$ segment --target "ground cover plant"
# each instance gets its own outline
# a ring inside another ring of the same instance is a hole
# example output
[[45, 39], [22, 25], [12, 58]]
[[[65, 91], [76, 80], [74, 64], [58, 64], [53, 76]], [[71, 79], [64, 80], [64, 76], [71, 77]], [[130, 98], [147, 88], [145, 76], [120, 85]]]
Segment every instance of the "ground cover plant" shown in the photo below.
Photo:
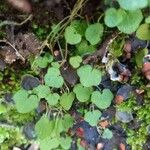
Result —
[[1, 0], [0, 5], [0, 150], [150, 150], [150, 57], [149, 53], [150, 45], [150, 20], [149, 11], [150, 0], [104, 0], [100, 1], [94, 0], [30, 0]]

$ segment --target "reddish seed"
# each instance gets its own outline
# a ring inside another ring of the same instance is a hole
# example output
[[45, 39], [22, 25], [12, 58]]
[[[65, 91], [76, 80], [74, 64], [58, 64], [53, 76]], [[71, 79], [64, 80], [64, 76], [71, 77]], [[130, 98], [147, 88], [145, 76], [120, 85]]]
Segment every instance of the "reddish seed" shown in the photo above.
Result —
[[115, 98], [115, 103], [118, 105], [122, 103], [124, 99], [125, 98], [121, 95], [117, 95]]
[[84, 137], [84, 129], [80, 127], [76, 129], [76, 135], [79, 137]]
[[145, 76], [149, 81], [150, 79], [150, 62], [145, 62], [147, 63], [144, 63], [142, 71]]
[[99, 123], [99, 124], [103, 129], [107, 127], [109, 124], [108, 120], [104, 120]]
[[80, 144], [82, 147], [87, 148], [88, 145], [86, 141], [85, 140], [81, 140], [80, 143]]
[[120, 142], [119, 149], [120, 150], [126, 150], [126, 148], [125, 144], [121, 143]]

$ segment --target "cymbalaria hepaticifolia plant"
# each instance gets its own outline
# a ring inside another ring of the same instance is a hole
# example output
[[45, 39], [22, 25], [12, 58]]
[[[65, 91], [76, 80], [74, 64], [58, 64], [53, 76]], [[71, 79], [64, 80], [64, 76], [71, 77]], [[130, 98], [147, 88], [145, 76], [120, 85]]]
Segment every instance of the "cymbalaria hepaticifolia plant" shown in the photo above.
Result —
[[150, 149], [150, 64], [150, 0], [76, 0], [65, 1], [57, 0], [31, 0], [33, 1], [24, 0], [20, 1], [16, 0], [1, 0], [0, 5], [0, 150], [87, 150], [146, 150]]

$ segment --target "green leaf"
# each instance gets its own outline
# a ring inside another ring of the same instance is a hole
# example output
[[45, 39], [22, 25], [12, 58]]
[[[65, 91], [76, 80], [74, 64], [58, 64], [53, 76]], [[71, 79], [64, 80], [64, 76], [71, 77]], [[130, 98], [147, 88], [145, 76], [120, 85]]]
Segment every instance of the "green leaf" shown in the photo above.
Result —
[[69, 92], [71, 93], [64, 93], [60, 98], [60, 104], [65, 110], [69, 110], [71, 107], [74, 100], [75, 96], [73, 92]]
[[55, 125], [53, 131], [53, 136], [56, 137], [57, 135], [58, 139], [60, 137], [60, 133], [64, 131], [63, 120], [60, 118], [56, 118], [55, 123]]
[[142, 40], [150, 40], [150, 24], [141, 24], [143, 25], [139, 25], [141, 26], [137, 29], [136, 34], [137, 37]]
[[107, 128], [106, 128], [103, 133], [102, 136], [102, 138], [106, 139], [110, 139], [114, 136], [113, 135], [112, 131]]
[[98, 122], [101, 115], [101, 112], [98, 110], [93, 110], [95, 111], [90, 111], [86, 112], [84, 117], [85, 121], [86, 121], [92, 126], [96, 126]]
[[143, 64], [143, 60], [144, 56], [148, 54], [148, 49], [145, 48], [145, 49], [140, 50], [136, 53], [135, 58], [136, 63], [139, 68], [142, 68]]
[[7, 112], [7, 108], [4, 104], [0, 104], [0, 114], [6, 113]]
[[40, 150], [52, 150], [56, 149], [59, 145], [59, 139], [57, 138], [51, 138], [49, 137], [43, 140], [40, 140]]
[[90, 42], [91, 45], [95, 45], [99, 43], [103, 34], [103, 29], [104, 31], [103, 25], [99, 23], [97, 23], [89, 25], [87, 29], [86, 30], [85, 35], [86, 39]]
[[60, 97], [57, 93], [52, 93], [54, 94], [51, 93], [46, 97], [45, 98], [47, 101], [49, 105], [53, 106], [57, 105], [58, 101]]
[[52, 62], [51, 65], [52, 67], [60, 69], [58, 68], [60, 68], [60, 64], [57, 62]]
[[150, 24], [150, 16], [149, 16], [145, 19], [145, 23], [146, 23]]
[[136, 31], [136, 30], [139, 26], [143, 18], [143, 16], [141, 10], [137, 10], [135, 11], [130, 11], [126, 12], [126, 16], [125, 14], [123, 21], [118, 25], [118, 29], [122, 32], [129, 34], [130, 34]]
[[108, 89], [104, 89], [101, 94], [99, 91], [95, 91], [92, 93], [91, 100], [97, 107], [101, 109], [105, 109], [109, 107], [111, 104], [112, 98], [113, 100], [113, 95], [111, 91]]
[[81, 67], [77, 70], [77, 73], [80, 78], [80, 81], [83, 86], [87, 87], [96, 86], [100, 84], [101, 80], [101, 72], [97, 69], [93, 68], [89, 65], [85, 65]]
[[51, 134], [53, 130], [54, 126], [54, 121], [49, 121], [48, 117], [44, 115], [44, 117], [43, 115], [37, 123], [36, 122], [35, 129], [36, 133], [39, 139], [42, 140], [47, 138], [50, 137]]
[[81, 39], [81, 35], [79, 34], [78, 33], [74, 27], [70, 26], [68, 26], [65, 30], [64, 37], [65, 35], [66, 42], [72, 45], [74, 45], [80, 43]]
[[143, 8], [147, 6], [148, 6], [148, 0], [118, 0], [119, 3], [122, 8], [126, 10], [135, 10]]
[[45, 84], [51, 87], [58, 88], [62, 87], [64, 81], [62, 77], [58, 68], [52, 67], [50, 68], [49, 68], [44, 78], [45, 82]]
[[34, 62], [33, 66], [34, 68], [34, 65], [39, 67], [42, 68], [46, 68], [50, 62], [51, 63], [53, 60], [52, 54], [51, 56], [49, 53], [45, 53], [45, 54], [42, 58], [42, 56], [37, 57]]
[[45, 98], [50, 92], [50, 88], [48, 86], [44, 85], [40, 85], [32, 90], [35, 92], [33, 93], [37, 94], [40, 99], [43, 98]]
[[92, 45], [88, 45], [88, 42], [86, 40], [82, 40], [79, 44], [76, 45], [78, 52], [77, 50], [77, 54], [82, 55], [90, 54], [94, 52], [96, 49], [96, 47]]
[[69, 62], [73, 68], [78, 68], [79, 67], [81, 62], [82, 62], [82, 57], [78, 56], [74, 56], [70, 58], [69, 61]]
[[66, 138], [61, 137], [59, 141], [61, 146], [64, 150], [66, 150], [70, 149], [72, 140], [70, 137], [66, 137]]
[[73, 91], [76, 95], [77, 99], [81, 102], [85, 102], [89, 100], [90, 98], [91, 92], [92, 94], [93, 88], [91, 87], [85, 87], [80, 84], [77, 84], [77, 86], [76, 84], [73, 90]]
[[74, 123], [73, 117], [69, 114], [65, 114], [63, 118], [63, 125], [66, 132], [69, 131], [67, 130], [73, 126], [73, 121]]
[[39, 100], [37, 96], [35, 95], [29, 95], [27, 91], [21, 89], [20, 91], [19, 89], [18, 93], [17, 91], [13, 97], [13, 99], [14, 99], [17, 110], [19, 113], [27, 113], [33, 110], [38, 107]]
[[105, 16], [104, 20], [106, 25], [109, 27], [114, 27], [120, 24], [122, 21], [125, 14], [124, 10], [120, 9], [116, 10], [118, 9], [112, 8], [110, 8], [105, 11]]
[[87, 23], [84, 21], [78, 20], [74, 20], [72, 21], [70, 26], [74, 27], [77, 32], [78, 33], [83, 36], [85, 35], [85, 32], [87, 27]]

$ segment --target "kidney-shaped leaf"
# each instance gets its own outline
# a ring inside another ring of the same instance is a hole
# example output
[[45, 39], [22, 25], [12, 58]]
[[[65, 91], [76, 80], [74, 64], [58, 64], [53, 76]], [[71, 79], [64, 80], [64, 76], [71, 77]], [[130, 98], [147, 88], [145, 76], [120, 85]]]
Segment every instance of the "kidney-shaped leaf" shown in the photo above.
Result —
[[108, 89], [104, 89], [102, 92], [102, 93], [98, 91], [95, 91], [92, 93], [91, 100], [97, 107], [101, 109], [105, 109], [109, 107], [113, 98], [113, 96], [112, 92]]
[[60, 73], [59, 69], [54, 67], [50, 67], [48, 70], [48, 71], [45, 76], [44, 78], [45, 82], [45, 84], [51, 87], [58, 88], [62, 87], [64, 81]]
[[89, 65], [85, 65], [81, 67], [77, 70], [77, 73], [80, 78], [80, 81], [83, 86], [87, 87], [96, 86], [100, 84], [101, 80], [101, 72], [97, 69], [93, 68]]
[[114, 27], [120, 24], [123, 19], [123, 17], [125, 13], [122, 9], [116, 10], [118, 9], [112, 8], [108, 8], [110, 9], [106, 10], [105, 15], [105, 19], [104, 17], [105, 24], [109, 27]]
[[64, 93], [60, 98], [60, 104], [65, 110], [69, 110], [71, 107], [74, 100], [75, 96], [73, 92], [69, 93]]
[[120, 31], [125, 33], [130, 34], [136, 31], [136, 30], [139, 26], [143, 18], [143, 16], [141, 10], [137, 10], [135, 11], [130, 11], [126, 12], [126, 13], [122, 22], [117, 26]]
[[88, 101], [93, 90], [92, 87], [85, 87], [80, 84], [77, 84], [77, 86], [76, 84], [73, 90], [73, 91], [76, 95], [77, 99], [81, 102], [85, 102]]
[[143, 8], [147, 6], [148, 4], [148, 0], [118, 0], [119, 3], [122, 8], [126, 10], [135, 10]]
[[97, 23], [93, 24], [89, 25], [89, 26], [86, 30], [85, 35], [86, 39], [90, 42], [91, 45], [95, 45], [99, 43], [103, 34], [103, 25], [99, 23]]
[[101, 112], [99, 110], [96, 110], [92, 111], [86, 112], [84, 117], [85, 121], [86, 121], [92, 126], [96, 126], [101, 115]]
[[48, 117], [46, 116], [42, 116], [38, 122], [36, 123], [35, 128], [36, 133], [39, 139], [42, 140], [46, 138], [50, 137], [51, 134], [53, 130], [55, 123], [53, 121], [49, 121]]
[[68, 26], [65, 30], [65, 34], [64, 35], [67, 43], [68, 43], [72, 45], [78, 44], [81, 40], [81, 35], [77, 32], [75, 28], [71, 26]]
[[18, 111], [18, 112], [23, 113], [27, 113], [33, 110], [38, 107], [39, 99], [36, 95], [29, 95], [27, 91], [25, 90], [18, 90], [20, 91], [16, 92], [13, 98], [15, 102], [16, 107]]

